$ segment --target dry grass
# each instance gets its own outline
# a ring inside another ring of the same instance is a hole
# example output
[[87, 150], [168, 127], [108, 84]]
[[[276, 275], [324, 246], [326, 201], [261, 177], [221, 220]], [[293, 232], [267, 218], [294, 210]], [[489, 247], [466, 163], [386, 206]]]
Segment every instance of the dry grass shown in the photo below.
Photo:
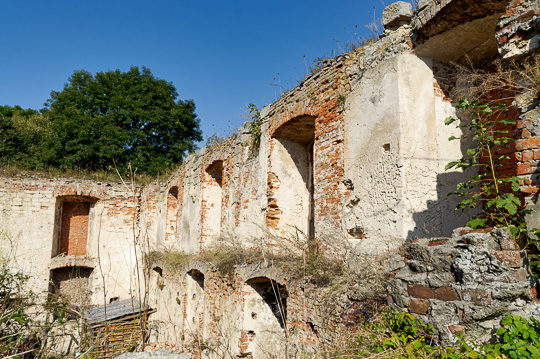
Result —
[[506, 98], [496, 99], [497, 102], [508, 100], [512, 100], [517, 96], [526, 93], [531, 100], [538, 99], [540, 92], [540, 53], [537, 53], [525, 59], [508, 61], [496, 60], [484, 70], [474, 68], [472, 64], [464, 66], [465, 65], [454, 64], [457, 71], [458, 84], [451, 95], [453, 99], [458, 100], [464, 98], [471, 100], [477, 99], [482, 101], [489, 100], [495, 91], [505, 90]]

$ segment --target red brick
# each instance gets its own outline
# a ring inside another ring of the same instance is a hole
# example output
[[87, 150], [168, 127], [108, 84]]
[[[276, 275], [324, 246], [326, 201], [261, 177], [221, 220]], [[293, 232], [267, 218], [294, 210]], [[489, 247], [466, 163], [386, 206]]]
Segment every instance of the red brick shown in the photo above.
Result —
[[534, 173], [534, 169], [532, 168], [531, 163], [522, 163], [517, 165], [517, 169], [516, 174], [519, 175], [523, 175], [527, 174]]
[[523, 152], [522, 153], [522, 161], [532, 161], [533, 159], [533, 152], [531, 151], [525, 151]]
[[540, 292], [538, 284], [535, 284], [530, 290], [531, 294], [534, 299], [538, 299], [539, 297]]
[[516, 150], [520, 151], [530, 149], [540, 148], [540, 138], [528, 138], [530, 139], [525, 139], [517, 140], [516, 143]]
[[459, 298], [457, 294], [453, 288], [449, 287], [441, 287], [435, 289], [435, 298], [440, 300], [447, 301], [454, 301], [459, 300]]
[[459, 235], [462, 236], [471, 233], [490, 233], [493, 229], [493, 227], [486, 227], [488, 228], [478, 229], [464, 229], [459, 231]]
[[428, 244], [429, 247], [433, 246], [437, 246], [445, 244], [447, 241], [448, 243], [449, 238], [432, 238]]
[[511, 267], [519, 267], [523, 266], [523, 260], [521, 251], [491, 251], [490, 253], [499, 260], [507, 264]]
[[539, 187], [522, 187], [524, 188], [520, 188], [520, 192], [525, 194], [528, 195], [534, 195], [538, 194], [538, 193], [540, 189]]
[[521, 249], [520, 248], [517, 242], [512, 238], [506, 237], [504, 237], [499, 240], [499, 243], [503, 251], [518, 251]]
[[419, 298], [434, 298], [435, 296], [434, 292], [430, 287], [422, 285], [413, 285], [409, 284], [407, 288], [408, 294], [409, 296]]
[[466, 328], [465, 326], [461, 325], [449, 325], [448, 328], [452, 334], [456, 334], [461, 332], [465, 332]]
[[408, 295], [412, 297], [427, 299], [437, 299], [445, 301], [452, 301], [459, 300], [458, 296], [454, 289], [450, 287], [441, 287], [433, 289], [428, 286], [422, 285], [413, 285], [409, 284], [407, 289], [408, 291]]

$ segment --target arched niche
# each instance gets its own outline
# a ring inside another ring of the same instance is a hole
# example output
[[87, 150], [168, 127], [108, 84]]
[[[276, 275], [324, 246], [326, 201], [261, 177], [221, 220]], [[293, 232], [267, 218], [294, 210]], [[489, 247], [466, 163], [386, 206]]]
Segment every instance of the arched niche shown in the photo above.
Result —
[[273, 141], [270, 157], [270, 165], [273, 178], [277, 183], [271, 191], [272, 195], [268, 202], [278, 208], [280, 213], [278, 229], [282, 231], [290, 231], [297, 228], [309, 238], [314, 237], [314, 160], [315, 116], [302, 116], [291, 120], [278, 127], [271, 136]]
[[177, 186], [173, 186], [168, 190], [167, 201], [166, 224], [166, 231], [165, 240], [174, 239], [177, 231], [178, 204], [178, 200], [179, 190]]
[[221, 228], [222, 190], [223, 184], [223, 160], [216, 160], [207, 167], [204, 174], [202, 210], [202, 231], [203, 241], [207, 243], [220, 237]]
[[285, 357], [286, 344], [287, 310], [287, 301], [288, 293], [285, 286], [278, 283], [266, 277], [258, 277], [249, 280], [244, 284], [243, 293], [244, 297], [243, 320], [241, 340], [246, 348], [239, 354], [254, 357], [265, 357], [268, 353], [272, 353], [278, 357]]
[[201, 340], [205, 337], [205, 314], [206, 298], [204, 290], [205, 283], [205, 277], [203, 273], [196, 269], [192, 269], [186, 273], [185, 280], [186, 291], [185, 302], [184, 333], [188, 339], [192, 341]]

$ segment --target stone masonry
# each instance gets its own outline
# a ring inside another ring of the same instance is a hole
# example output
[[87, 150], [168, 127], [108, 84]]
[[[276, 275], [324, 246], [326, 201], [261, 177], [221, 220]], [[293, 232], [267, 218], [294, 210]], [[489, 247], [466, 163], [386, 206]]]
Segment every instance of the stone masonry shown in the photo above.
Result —
[[526, 254], [512, 238], [506, 229], [498, 228], [488, 231], [475, 231], [468, 228], [457, 228], [452, 237], [446, 237], [416, 240], [404, 248], [403, 253], [392, 258], [388, 269], [395, 275], [388, 288], [392, 305], [397, 309], [409, 312], [434, 327], [444, 340], [450, 340], [459, 332], [464, 332], [475, 337], [491, 337], [499, 326], [500, 320], [508, 313], [518, 314], [527, 318], [540, 315], [540, 302], [537, 296], [537, 280], [531, 275]]

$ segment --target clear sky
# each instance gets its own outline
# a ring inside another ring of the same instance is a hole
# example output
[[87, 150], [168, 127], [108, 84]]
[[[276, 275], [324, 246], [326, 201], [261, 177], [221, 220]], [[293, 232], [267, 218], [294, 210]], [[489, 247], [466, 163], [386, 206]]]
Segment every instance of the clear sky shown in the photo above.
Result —
[[310, 65], [314, 58], [345, 49], [346, 43], [358, 36], [366, 38], [372, 33], [364, 26], [381, 16], [383, 0], [299, 1], [261, 1], [107, 0], [20, 0], [16, 1], [0, 0], [0, 36], [2, 47], [0, 54], [0, 105], [19, 105], [24, 108], [42, 109], [52, 90], [60, 91], [73, 71], [83, 69], [93, 73], [118, 69], [126, 72], [131, 65], [148, 67], [155, 76], [174, 83], [181, 99], [194, 99], [205, 138], [215, 132], [225, 135], [242, 125], [246, 105], [252, 102], [261, 107], [275, 101], [281, 90], [293, 88], [307, 73], [306, 65]]

